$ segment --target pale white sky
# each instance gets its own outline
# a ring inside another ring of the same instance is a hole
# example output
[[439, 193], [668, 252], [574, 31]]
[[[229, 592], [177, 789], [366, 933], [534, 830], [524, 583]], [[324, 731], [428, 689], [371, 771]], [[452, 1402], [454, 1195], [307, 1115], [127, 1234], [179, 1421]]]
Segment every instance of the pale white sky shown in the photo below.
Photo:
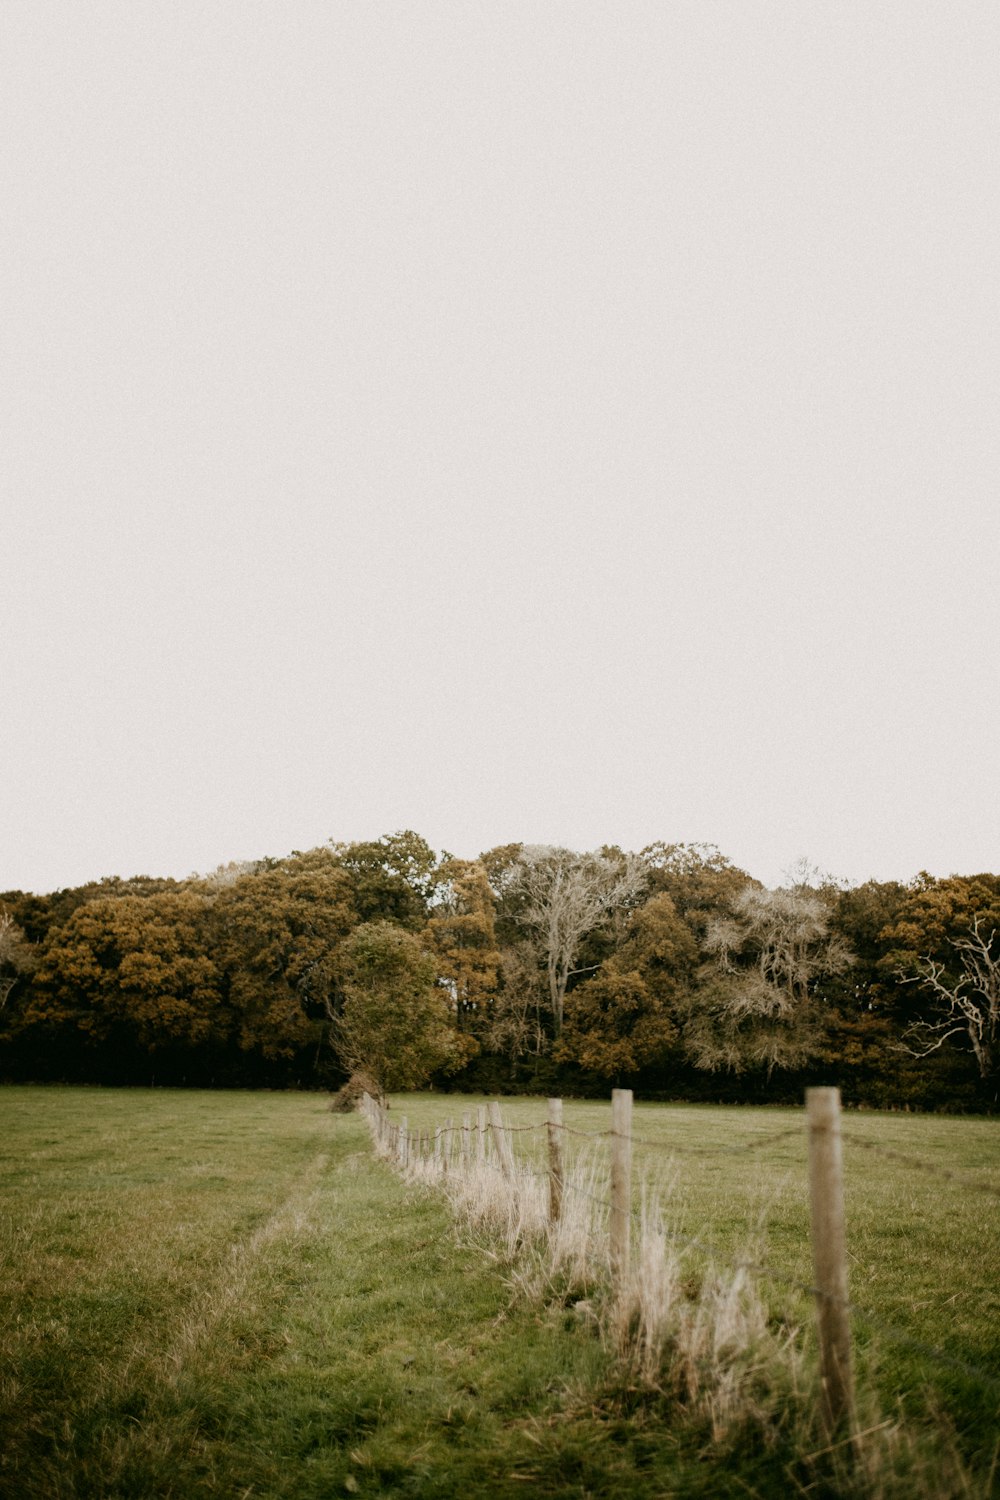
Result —
[[184, 874], [223, 862], [410, 827], [462, 856], [507, 840], [638, 847], [656, 839], [712, 841], [768, 884], [800, 855], [850, 880], [1000, 869], [997, 656], [1000, 9], [993, 0], [616, 0], [394, 0], [5, 1], [0, 46], [2, 631], [0, 888], [48, 889], [114, 873]]

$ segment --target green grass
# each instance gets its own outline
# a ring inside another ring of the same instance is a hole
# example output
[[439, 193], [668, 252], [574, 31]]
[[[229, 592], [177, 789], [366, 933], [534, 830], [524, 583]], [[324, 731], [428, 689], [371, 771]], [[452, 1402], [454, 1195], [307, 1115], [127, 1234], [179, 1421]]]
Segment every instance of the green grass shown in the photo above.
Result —
[[[564, 1309], [517, 1293], [508, 1268], [457, 1233], [442, 1195], [407, 1185], [372, 1155], [362, 1119], [331, 1115], [316, 1095], [10, 1088], [1, 1090], [0, 1494], [13, 1497], [324, 1497], [351, 1493], [391, 1496], [710, 1496], [806, 1493], [806, 1481], [781, 1443], [717, 1455], [658, 1402], [624, 1387], [599, 1339]], [[882, 1320], [1000, 1378], [998, 1201], [857, 1150], [847, 1154], [852, 1296]], [[638, 1106], [635, 1132], [674, 1147], [674, 1162], [660, 1149], [636, 1147], [636, 1175], [673, 1182], [668, 1211], [673, 1226], [739, 1255], [751, 1231], [755, 1252], [789, 1276], [810, 1280], [804, 1185], [805, 1141], [794, 1136], [741, 1156], [732, 1147], [802, 1123], [797, 1112]], [[986, 1472], [998, 1403], [973, 1382], [881, 1337], [862, 1334], [862, 1354], [889, 1417], [901, 1398], [917, 1419], [953, 1427], [968, 1462]], [[893, 1148], [1000, 1186], [994, 1122], [858, 1114], [847, 1127]], [[394, 1101], [393, 1116], [434, 1125], [480, 1101], [422, 1095]], [[566, 1122], [583, 1131], [607, 1128], [608, 1107], [566, 1103]], [[543, 1120], [544, 1103], [512, 1101], [507, 1115], [521, 1124]], [[776, 1306], [792, 1293], [773, 1283]]]

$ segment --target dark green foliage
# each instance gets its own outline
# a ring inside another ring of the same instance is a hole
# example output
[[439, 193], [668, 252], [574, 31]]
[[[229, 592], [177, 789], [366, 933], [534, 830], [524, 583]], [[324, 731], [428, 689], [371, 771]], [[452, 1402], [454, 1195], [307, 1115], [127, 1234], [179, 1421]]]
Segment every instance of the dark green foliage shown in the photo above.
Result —
[[[748, 983], [759, 955], [752, 945], [719, 950], [720, 930], [746, 894], [767, 892], [712, 846], [657, 843], [644, 850], [645, 886], [635, 900], [609, 912], [582, 935], [565, 977], [564, 1032], [558, 1047], [544, 947], [516, 876], [525, 845], [511, 844], [489, 851], [476, 863], [436, 855], [422, 837], [408, 830], [368, 842], [340, 844], [222, 869], [184, 882], [152, 877], [111, 878], [43, 896], [13, 890], [0, 897], [0, 914], [17, 940], [0, 954], [0, 1078], [98, 1082], [331, 1087], [344, 1081], [330, 1028], [344, 1001], [337, 963], [346, 939], [367, 922], [410, 934], [436, 966], [429, 982], [449, 1028], [462, 1031], [467, 1062], [458, 1075], [437, 1073], [438, 1082], [501, 1091], [597, 1092], [619, 1078], [658, 1098], [793, 1100], [802, 1085], [818, 1076], [839, 1084], [851, 1103], [967, 1111], [996, 1108], [996, 1079], [982, 1076], [961, 1034], [923, 1059], [906, 1052], [908, 1028], [940, 1018], [940, 1001], [921, 979], [927, 960], [940, 964], [949, 983], [962, 976], [956, 944], [975, 921], [1000, 928], [1000, 876], [993, 874], [866, 883], [851, 889], [801, 882], [794, 892], [821, 907], [831, 936], [855, 955], [850, 968], [819, 964], [796, 985], [779, 1047], [759, 1047], [746, 1018], [733, 1031], [730, 989], [753, 1011]], [[609, 845], [601, 856], [624, 863], [624, 853]]]

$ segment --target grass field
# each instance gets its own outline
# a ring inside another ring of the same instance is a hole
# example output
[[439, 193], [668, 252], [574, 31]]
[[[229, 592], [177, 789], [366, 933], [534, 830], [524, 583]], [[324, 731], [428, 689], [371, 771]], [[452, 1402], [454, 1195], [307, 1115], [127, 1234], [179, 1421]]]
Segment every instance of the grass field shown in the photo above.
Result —
[[[560, 1305], [519, 1292], [516, 1270], [457, 1228], [443, 1195], [403, 1181], [374, 1156], [361, 1118], [331, 1115], [320, 1095], [10, 1088], [0, 1090], [3, 1220], [0, 1277], [0, 1493], [7, 1497], [146, 1496], [316, 1497], [355, 1493], [393, 1496], [524, 1495], [714, 1496], [843, 1493], [797, 1462], [793, 1435], [718, 1451], [662, 1401], [629, 1389], [595, 1331]], [[990, 1494], [1000, 1382], [1000, 1200], [847, 1142], [847, 1185], [852, 1298], [874, 1318], [857, 1326], [862, 1383], [887, 1424], [904, 1419], [965, 1465], [915, 1470], [909, 1494]], [[670, 1227], [738, 1256], [747, 1251], [792, 1280], [810, 1281], [801, 1112], [637, 1105], [636, 1177], [662, 1185]], [[1000, 1191], [1000, 1127], [994, 1122], [861, 1113], [847, 1118], [848, 1133]], [[423, 1094], [393, 1101], [393, 1115], [434, 1126], [482, 1101]], [[781, 1279], [765, 1283], [774, 1316], [809, 1330], [807, 1300]], [[608, 1106], [566, 1103], [566, 1123], [584, 1132], [607, 1128]], [[505, 1107], [513, 1123], [540, 1123], [545, 1104], [528, 1099]], [[527, 1132], [519, 1145], [541, 1151], [542, 1136]]]

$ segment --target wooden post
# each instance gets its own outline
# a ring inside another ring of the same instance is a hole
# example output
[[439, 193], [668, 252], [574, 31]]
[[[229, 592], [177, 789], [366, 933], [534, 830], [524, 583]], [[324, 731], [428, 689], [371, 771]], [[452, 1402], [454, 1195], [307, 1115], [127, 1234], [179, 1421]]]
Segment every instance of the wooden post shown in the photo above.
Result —
[[820, 1347], [821, 1383], [821, 1419], [826, 1433], [831, 1436], [845, 1419], [852, 1420], [854, 1403], [851, 1364], [851, 1333], [849, 1321], [839, 1088], [813, 1087], [805, 1090], [809, 1132], [809, 1173], [812, 1245]]
[[629, 1271], [630, 1257], [631, 1179], [631, 1159], [632, 1153], [631, 1128], [633, 1093], [627, 1089], [613, 1089], [612, 1094], [612, 1123], [610, 1244], [612, 1279], [616, 1293], [622, 1292]]
[[510, 1179], [513, 1175], [513, 1156], [509, 1141], [504, 1130], [502, 1117], [499, 1102], [491, 1101], [488, 1106], [492, 1140], [505, 1178]]
[[399, 1128], [399, 1162], [401, 1167], [404, 1169], [408, 1166], [409, 1144], [408, 1122], [407, 1117], [403, 1116], [400, 1121]]
[[561, 1215], [563, 1184], [562, 1135], [563, 1106], [561, 1098], [548, 1099], [547, 1131], [549, 1168], [549, 1222], [551, 1227], [557, 1224]]
[[450, 1117], [445, 1120], [444, 1135], [443, 1164], [445, 1173], [449, 1172], [454, 1145], [454, 1119]]
[[471, 1158], [471, 1114], [467, 1112], [463, 1114], [462, 1122], [461, 1151], [463, 1171], [469, 1172]]
[[486, 1145], [487, 1112], [485, 1106], [478, 1106], [477, 1111], [477, 1161], [480, 1166], [485, 1163]]
[[442, 1131], [440, 1126], [436, 1126], [434, 1132], [434, 1164], [436, 1169], [440, 1166], [442, 1146]]

